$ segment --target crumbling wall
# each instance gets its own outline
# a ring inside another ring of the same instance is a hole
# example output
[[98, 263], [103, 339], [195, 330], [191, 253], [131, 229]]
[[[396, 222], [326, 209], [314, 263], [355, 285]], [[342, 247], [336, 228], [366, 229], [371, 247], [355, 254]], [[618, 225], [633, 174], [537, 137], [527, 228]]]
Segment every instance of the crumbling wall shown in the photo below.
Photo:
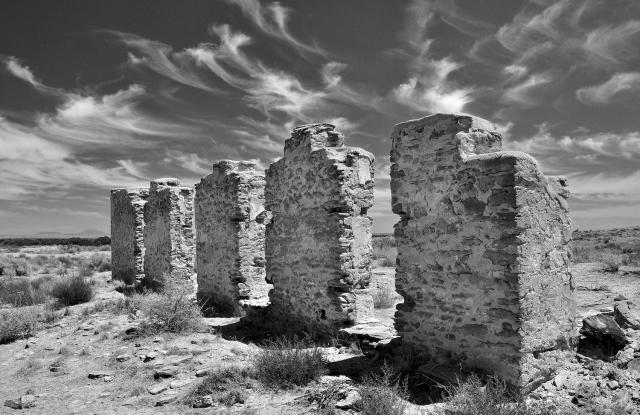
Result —
[[141, 280], [144, 274], [144, 243], [143, 239], [144, 225], [144, 208], [148, 194], [148, 190], [139, 188], [119, 188], [111, 190], [111, 249], [112, 279], [121, 280], [131, 285]]
[[284, 157], [271, 165], [266, 174], [265, 207], [273, 216], [266, 230], [266, 264], [267, 280], [273, 283], [270, 299], [274, 318], [289, 322], [296, 321], [309, 328], [331, 331], [371, 315], [372, 303], [366, 290], [369, 284], [371, 255], [371, 218], [366, 214], [373, 202], [373, 155], [359, 148], [344, 147], [344, 137], [329, 124], [314, 124], [297, 127], [285, 144]]
[[224, 160], [213, 164], [213, 173], [203, 178], [196, 186], [195, 206], [196, 228], [196, 263], [198, 287], [198, 297], [220, 314], [240, 315], [246, 306], [266, 306], [268, 302], [268, 292], [271, 285], [266, 282], [265, 275], [264, 241], [265, 237], [264, 213], [264, 175], [256, 172], [254, 163]]
[[144, 282], [149, 285], [154, 285], [158, 282], [162, 282], [164, 277], [169, 277], [176, 284], [191, 283], [194, 271], [194, 257], [195, 253], [193, 213], [193, 204], [194, 188], [180, 186], [180, 180], [172, 178], [164, 178], [151, 181], [147, 202], [144, 208], [144, 219], [145, 223], [144, 234], [145, 255], [144, 259], [145, 277]]
[[567, 203], [568, 192], [565, 180], [545, 177], [534, 159], [524, 153], [501, 151], [501, 138], [492, 123], [468, 115], [439, 114], [398, 124], [392, 134], [391, 167], [392, 208], [401, 218], [394, 228], [398, 247], [396, 287], [405, 302], [397, 307], [395, 326], [403, 341], [432, 363], [483, 369], [497, 374], [514, 385], [524, 385], [532, 374], [527, 372], [527, 362], [535, 352], [565, 346], [572, 335], [572, 323], [575, 313], [575, 302], [569, 264], [569, 244], [572, 232]]

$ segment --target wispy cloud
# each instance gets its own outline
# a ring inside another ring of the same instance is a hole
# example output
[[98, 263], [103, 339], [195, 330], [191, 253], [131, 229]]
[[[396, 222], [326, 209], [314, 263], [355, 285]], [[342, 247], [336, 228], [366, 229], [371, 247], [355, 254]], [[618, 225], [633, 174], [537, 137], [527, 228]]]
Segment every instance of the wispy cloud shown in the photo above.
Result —
[[509, 103], [515, 103], [525, 107], [533, 106], [539, 103], [539, 99], [535, 95], [536, 91], [542, 86], [549, 84], [554, 79], [551, 73], [538, 73], [529, 76], [521, 82], [507, 88], [502, 95], [502, 101]]
[[392, 96], [396, 101], [417, 111], [430, 112], [457, 112], [462, 111], [465, 105], [472, 101], [473, 88], [469, 87], [459, 87], [449, 79], [451, 74], [462, 67], [462, 64], [455, 61], [450, 57], [434, 58], [431, 53], [432, 39], [427, 36], [427, 31], [429, 24], [436, 15], [438, 9], [436, 5], [441, 3], [432, 3], [414, 0], [407, 9], [407, 27], [405, 38], [411, 49], [412, 59], [409, 66], [410, 74], [406, 82], [399, 85], [392, 90]]
[[602, 84], [581, 88], [576, 91], [576, 95], [579, 100], [586, 104], [601, 105], [607, 104], [629, 95], [626, 93], [632, 93], [637, 94], [640, 90], [640, 72], [626, 72], [624, 73], [616, 73], [609, 79]]
[[244, 15], [251, 19], [252, 22], [265, 33], [271, 36], [285, 41], [290, 45], [303, 54], [311, 53], [326, 56], [328, 53], [318, 46], [305, 43], [294, 37], [290, 32], [288, 26], [289, 18], [292, 13], [290, 9], [283, 6], [277, 1], [265, 6], [258, 0], [225, 0], [230, 4], [240, 7]]

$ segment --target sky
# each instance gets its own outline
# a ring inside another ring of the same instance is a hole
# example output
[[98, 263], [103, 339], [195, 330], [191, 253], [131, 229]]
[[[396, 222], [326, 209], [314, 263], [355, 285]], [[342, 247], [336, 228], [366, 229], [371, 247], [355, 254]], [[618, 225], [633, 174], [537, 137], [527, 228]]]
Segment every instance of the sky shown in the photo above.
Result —
[[174, 176], [191, 186], [211, 171], [212, 162], [221, 159], [253, 160], [262, 169], [281, 157], [285, 140], [296, 125], [318, 122], [332, 122], [345, 136], [347, 145], [362, 147], [376, 155], [375, 207], [368, 212], [374, 219], [374, 232], [390, 232], [397, 219], [390, 209], [389, 170], [390, 133], [396, 123], [440, 112], [465, 112], [493, 121], [502, 132], [505, 149], [525, 151], [537, 158], [546, 174], [567, 176], [571, 192], [570, 205], [575, 228], [590, 229], [640, 225], [640, 2], [633, 0], [325, 0], [321, 1], [217, 0], [108, 0], [73, 0], [61, 1], [7, 0], [0, 5], [0, 234], [30, 234], [46, 231], [73, 233], [89, 228], [109, 232], [109, 192], [112, 187], [146, 186], [151, 178]]

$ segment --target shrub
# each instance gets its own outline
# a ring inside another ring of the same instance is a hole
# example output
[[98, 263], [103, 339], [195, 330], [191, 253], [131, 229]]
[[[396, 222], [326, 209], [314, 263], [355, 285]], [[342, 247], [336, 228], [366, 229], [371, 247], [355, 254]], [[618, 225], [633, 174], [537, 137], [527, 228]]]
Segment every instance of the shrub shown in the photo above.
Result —
[[602, 270], [605, 272], [618, 272], [620, 265], [624, 265], [624, 255], [614, 254], [610, 252], [604, 252], [600, 258], [600, 262], [602, 262], [603, 266]]
[[90, 267], [94, 270], [98, 272], [111, 271], [111, 260], [110, 255], [102, 253], [94, 253], [89, 257], [89, 261]]
[[396, 243], [395, 239], [391, 236], [387, 236], [383, 237], [379, 237], [373, 238], [373, 256], [377, 261], [380, 266], [392, 267], [395, 266], [397, 253]]
[[205, 377], [203, 381], [186, 395], [184, 400], [186, 404], [191, 406], [203, 398], [211, 395], [213, 399], [227, 406], [231, 406], [236, 403], [243, 403], [246, 398], [244, 390], [250, 383], [253, 373], [249, 368], [232, 366], [233, 367], [222, 368], [211, 372]]
[[18, 307], [28, 306], [45, 303], [48, 298], [48, 291], [49, 287], [43, 283], [45, 279], [39, 278], [31, 281], [25, 278], [13, 278], [0, 281], [0, 302]]
[[372, 293], [374, 308], [379, 309], [386, 309], [394, 306], [395, 302], [396, 294], [394, 290], [389, 287], [383, 287], [372, 290]]
[[0, 344], [8, 343], [16, 340], [30, 337], [35, 332], [37, 323], [37, 315], [32, 309], [9, 309], [7, 310], [0, 310]]
[[450, 415], [474, 415], [478, 414], [491, 415], [550, 415], [556, 412], [550, 408], [542, 405], [526, 404], [523, 397], [511, 392], [504, 381], [494, 377], [489, 377], [485, 386], [478, 376], [472, 375], [464, 382], [458, 385], [453, 385], [446, 388], [444, 400], [448, 405], [447, 410]]
[[51, 295], [58, 300], [61, 305], [68, 306], [84, 303], [90, 301], [93, 297], [94, 293], [91, 283], [86, 281], [84, 277], [80, 275], [75, 275], [77, 276], [64, 277], [53, 286], [51, 291]]
[[140, 307], [146, 317], [140, 326], [141, 332], [152, 333], [168, 332], [177, 333], [196, 331], [202, 328], [202, 315], [201, 310], [196, 301], [188, 296], [188, 288], [174, 287], [169, 284], [159, 293], [154, 293], [140, 298]]
[[408, 395], [406, 383], [394, 378], [391, 367], [383, 365], [381, 375], [370, 374], [365, 377], [363, 382], [359, 387], [359, 392], [361, 397], [360, 408], [363, 415], [402, 415], [407, 405], [407, 400]]
[[0, 260], [0, 275], [5, 276], [27, 276], [31, 271], [31, 267], [28, 261], [24, 258], [9, 257], [5, 257]]
[[297, 338], [289, 339], [282, 337], [274, 340], [267, 341], [264, 347], [253, 358], [253, 366], [256, 372], [257, 379], [267, 386], [278, 388], [288, 388], [294, 385], [303, 386], [316, 379], [326, 370], [326, 360], [321, 350], [316, 347], [310, 347], [309, 342]]

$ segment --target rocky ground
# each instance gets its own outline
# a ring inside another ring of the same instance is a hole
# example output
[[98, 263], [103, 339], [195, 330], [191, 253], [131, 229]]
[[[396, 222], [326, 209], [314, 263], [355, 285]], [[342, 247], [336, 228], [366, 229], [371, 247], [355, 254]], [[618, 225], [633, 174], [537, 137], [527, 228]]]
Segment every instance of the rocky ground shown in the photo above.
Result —
[[[248, 367], [259, 346], [224, 334], [224, 328], [238, 320], [228, 319], [204, 319], [204, 329], [185, 335], [164, 334], [142, 335], [137, 329], [141, 321], [139, 313], [122, 312], [123, 295], [117, 292], [108, 272], [94, 274], [97, 293], [92, 302], [58, 310], [59, 318], [41, 329], [32, 337], [0, 346], [0, 413], [65, 414], [145, 414], [150, 413], [283, 414], [321, 413], [318, 404], [324, 397], [332, 395], [331, 410], [338, 414], [355, 413], [359, 396], [357, 387], [358, 371], [380, 363], [376, 358], [377, 350], [369, 347], [363, 355], [357, 344], [323, 345], [322, 350], [329, 362], [327, 374], [308, 386], [277, 390], [252, 379], [242, 383], [241, 398], [231, 405], [212, 399], [202, 401], [198, 408], [184, 400], [202, 381], [207, 372], [225, 367]], [[601, 263], [576, 264], [574, 274], [580, 313], [575, 323], [581, 334], [578, 352], [549, 352], [540, 354], [536, 362], [539, 373], [530, 387], [529, 401], [546, 402], [567, 413], [584, 414], [640, 414], [640, 273], [635, 269], [622, 267], [618, 272], [603, 272]], [[392, 322], [393, 306], [399, 299], [392, 294], [389, 298], [380, 298], [376, 316], [380, 322], [376, 326], [382, 331]], [[407, 405], [406, 414], [446, 414], [445, 405]], [[380, 268], [375, 271], [374, 285], [382, 290], [392, 285], [393, 268]]]

